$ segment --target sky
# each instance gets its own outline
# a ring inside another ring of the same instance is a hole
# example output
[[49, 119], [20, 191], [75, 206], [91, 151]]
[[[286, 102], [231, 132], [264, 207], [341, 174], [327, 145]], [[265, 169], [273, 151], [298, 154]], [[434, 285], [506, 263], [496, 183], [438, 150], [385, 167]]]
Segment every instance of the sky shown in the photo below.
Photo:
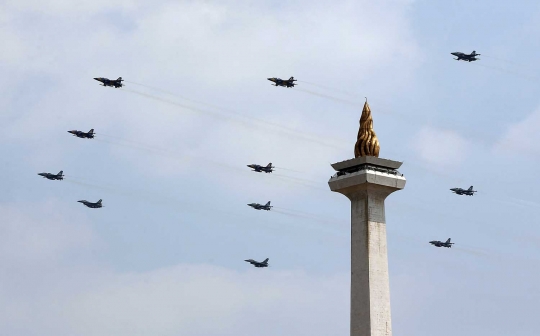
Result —
[[[295, 0], [283, 2], [259, 0], [202, 1], [6, 0], [0, 2], [0, 89], [0, 267], [0, 334], [13, 336], [114, 335], [214, 336], [221, 335], [345, 335], [349, 333], [350, 228], [348, 199], [329, 190], [330, 164], [352, 158], [363, 104], [368, 98], [383, 158], [404, 162], [400, 170], [408, 180], [405, 189], [387, 197], [386, 207], [393, 335], [538, 335], [537, 303], [540, 299], [540, 230], [536, 219], [540, 211], [539, 181], [536, 167], [540, 162], [540, 67], [537, 62], [540, 45], [539, 2], [390, 0], [326, 1]], [[101, 87], [92, 77], [122, 78], [126, 86], [120, 89]], [[266, 77], [298, 78], [296, 88], [273, 87]], [[478, 62], [456, 62], [450, 52], [480, 52]], [[271, 163], [278, 168], [271, 174], [253, 173], [245, 165]], [[66, 131], [95, 129], [96, 139], [76, 139]], [[475, 197], [453, 195], [449, 188], [474, 185]], [[255, 269], [243, 260], [270, 258], [270, 268]], [[64, 181], [49, 181], [36, 174], [64, 170]], [[435, 248], [427, 243], [452, 237], [453, 249]], [[76, 201], [104, 199], [102, 209], [89, 209]], [[245, 204], [272, 202], [272, 211], [254, 211]]]

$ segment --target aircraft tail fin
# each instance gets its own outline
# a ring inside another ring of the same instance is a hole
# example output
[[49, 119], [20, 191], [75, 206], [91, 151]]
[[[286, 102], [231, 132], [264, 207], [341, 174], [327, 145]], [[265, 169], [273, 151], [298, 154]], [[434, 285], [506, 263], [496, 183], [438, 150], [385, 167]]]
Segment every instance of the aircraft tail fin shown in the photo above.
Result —
[[473, 186], [469, 186], [471, 187], [467, 190], [469, 191], [473, 191]]
[[60, 176], [63, 176], [63, 171], [61, 171], [56, 175]]
[[94, 133], [94, 129], [89, 129], [91, 130], [87, 133], [92, 134]]
[[289, 79], [289, 81], [295, 81], [294, 77], [292, 75]]
[[272, 201], [268, 201], [266, 204], [266, 206], [270, 206], [271, 202]]
[[122, 77], [120, 77], [116, 80], [119, 81], [123, 81]]
[[270, 163], [265, 167], [270, 168], [272, 167], [272, 163]]
[[101, 204], [102, 203], [102, 199], [98, 200], [97, 204]]
[[448, 238], [447, 242], [446, 240], [446, 244], [450, 243], [451, 242], [451, 238]]
[[267, 258], [261, 263], [267, 264], [269, 260], [269, 258]]

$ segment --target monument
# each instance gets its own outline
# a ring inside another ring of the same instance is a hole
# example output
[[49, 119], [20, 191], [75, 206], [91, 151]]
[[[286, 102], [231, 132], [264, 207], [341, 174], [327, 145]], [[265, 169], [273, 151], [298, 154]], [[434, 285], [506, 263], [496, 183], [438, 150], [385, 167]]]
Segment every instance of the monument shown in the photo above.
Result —
[[337, 172], [328, 182], [331, 190], [345, 195], [351, 202], [351, 303], [350, 336], [392, 336], [389, 283], [385, 213], [384, 202], [387, 196], [393, 192], [404, 188], [406, 180], [397, 170], [403, 163], [395, 161], [379, 158], [379, 143], [373, 128], [373, 121], [370, 108], [366, 99], [360, 121], [360, 128], [354, 150], [355, 158], [337, 163], [331, 165]]

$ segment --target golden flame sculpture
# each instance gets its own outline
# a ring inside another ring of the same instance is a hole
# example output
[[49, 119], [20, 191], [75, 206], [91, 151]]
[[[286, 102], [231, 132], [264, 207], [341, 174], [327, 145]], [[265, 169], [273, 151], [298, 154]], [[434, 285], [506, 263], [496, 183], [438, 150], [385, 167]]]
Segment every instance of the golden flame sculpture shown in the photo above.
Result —
[[358, 138], [354, 150], [355, 154], [355, 158], [359, 157], [370, 156], [378, 157], [380, 148], [379, 142], [373, 129], [373, 121], [370, 108], [368, 104], [367, 98], [363, 108], [362, 115], [360, 121], [360, 128], [358, 134]]

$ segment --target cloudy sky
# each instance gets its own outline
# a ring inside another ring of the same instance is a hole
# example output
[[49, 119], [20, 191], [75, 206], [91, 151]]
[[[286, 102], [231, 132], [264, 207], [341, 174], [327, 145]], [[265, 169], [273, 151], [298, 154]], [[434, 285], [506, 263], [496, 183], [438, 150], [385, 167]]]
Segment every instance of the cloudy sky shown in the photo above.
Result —
[[[249, 335], [345, 335], [349, 333], [350, 203], [344, 196], [330, 192], [326, 183], [333, 172], [329, 163], [352, 158], [364, 96], [369, 98], [382, 157], [405, 162], [400, 170], [407, 177], [406, 189], [387, 198], [390, 278], [394, 335], [539, 335], [538, 306], [540, 295], [539, 165], [540, 161], [540, 64], [540, 4], [536, 1], [428, 1], [424, 0], [294, 1], [235, 0], [225, 1], [136, 1], [4, 0], [0, 2], [0, 88], [0, 268], [0, 334], [14, 336], [180, 335], [185, 336]], [[103, 88], [92, 77], [125, 78], [125, 89]], [[298, 78], [295, 89], [273, 88], [266, 77]], [[482, 53], [477, 63], [454, 62], [450, 51]], [[246, 164], [272, 162], [277, 168], [274, 174], [251, 173]], [[96, 129], [95, 140], [76, 139], [65, 131]], [[451, 237], [456, 244], [452, 249], [436, 249], [426, 242]], [[447, 189], [475, 185], [475, 197], [455, 196]], [[245, 203], [270, 201], [276, 207], [270, 212], [251, 210]], [[64, 170], [65, 181], [48, 181], [35, 174]], [[268, 258], [269, 269], [255, 269], [242, 260]], [[75, 201], [103, 199], [104, 209], [90, 209]]]

